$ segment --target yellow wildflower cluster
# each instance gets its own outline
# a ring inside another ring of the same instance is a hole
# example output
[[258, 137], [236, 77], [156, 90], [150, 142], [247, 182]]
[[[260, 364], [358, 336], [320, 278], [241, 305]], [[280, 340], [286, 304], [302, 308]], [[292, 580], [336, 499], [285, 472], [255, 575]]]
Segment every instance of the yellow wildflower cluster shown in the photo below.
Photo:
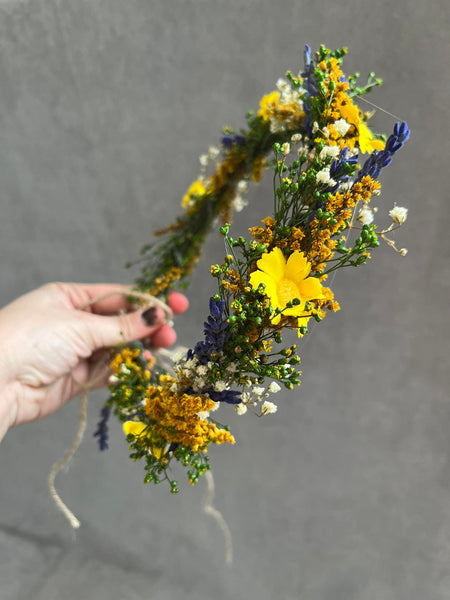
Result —
[[192, 204], [200, 197], [202, 197], [205, 195], [206, 191], [203, 180], [200, 179], [193, 182], [182, 199], [182, 207], [185, 208], [189, 207]]
[[124, 367], [131, 371], [137, 372], [142, 370], [141, 366], [134, 361], [140, 354], [140, 349], [136, 348], [134, 349], [127, 347], [120, 352], [115, 355], [110, 364], [110, 367], [114, 374], [118, 374], [123, 371]]
[[[324, 83], [330, 100], [329, 105], [325, 109], [323, 115], [327, 123], [328, 134], [327, 143], [331, 145], [338, 145], [341, 150], [345, 147], [352, 148], [357, 144], [362, 153], [370, 153], [374, 150], [383, 150], [385, 145], [383, 141], [375, 138], [365, 122], [367, 118], [353, 102], [350, 96], [346, 93], [349, 88], [349, 82], [341, 80], [343, 73], [339, 65], [339, 61], [334, 57], [327, 61], [322, 61], [316, 66], [324, 72], [328, 72], [328, 76]], [[344, 134], [337, 124], [343, 118], [350, 127]]]
[[211, 410], [216, 405], [207, 395], [203, 394], [194, 395], [170, 390], [178, 381], [170, 376], [161, 376], [161, 385], [151, 386], [147, 389], [145, 409], [146, 415], [154, 423], [151, 430], [169, 443], [177, 443], [196, 452], [205, 450], [210, 443], [221, 444], [225, 442], [235, 443], [234, 437], [226, 430], [220, 429], [214, 424], [200, 418], [197, 413]]
[[[179, 280], [182, 276], [187, 270], [186, 269], [182, 270], [181, 268], [177, 267], [171, 267], [161, 276], [159, 276], [154, 279], [153, 286], [147, 291], [151, 294], [156, 296], [164, 291], [173, 287], [173, 283]], [[190, 269], [192, 269], [194, 265], [190, 265]]]
[[337, 244], [337, 240], [331, 238], [339, 232], [348, 227], [348, 221], [351, 217], [353, 207], [359, 202], [368, 203], [373, 193], [379, 190], [381, 186], [379, 182], [373, 179], [369, 176], [364, 176], [361, 181], [354, 184], [351, 189], [342, 194], [338, 192], [330, 197], [326, 205], [325, 210], [333, 213], [334, 217], [333, 224], [326, 223], [316, 217], [311, 222], [311, 238], [313, 241], [308, 252], [308, 259], [312, 264], [312, 268], [317, 272], [323, 272], [326, 262], [332, 258], [335, 253], [333, 251]]
[[290, 235], [284, 238], [274, 240], [274, 235], [273, 231], [277, 222], [271, 217], [269, 216], [262, 220], [262, 222], [266, 227], [253, 227], [249, 229], [249, 231], [254, 239], [261, 243], [266, 245], [269, 250], [274, 247], [278, 247], [282, 249], [288, 248], [292, 251], [302, 250], [301, 241], [305, 236], [304, 231], [300, 228], [294, 226], [291, 229]]
[[260, 110], [258, 111], [258, 115], [267, 121], [277, 122], [284, 126], [290, 128], [288, 129], [297, 127], [302, 123], [305, 113], [298, 102], [294, 101], [282, 102], [282, 96], [279, 91], [274, 91], [269, 94], [264, 95], [260, 102]]

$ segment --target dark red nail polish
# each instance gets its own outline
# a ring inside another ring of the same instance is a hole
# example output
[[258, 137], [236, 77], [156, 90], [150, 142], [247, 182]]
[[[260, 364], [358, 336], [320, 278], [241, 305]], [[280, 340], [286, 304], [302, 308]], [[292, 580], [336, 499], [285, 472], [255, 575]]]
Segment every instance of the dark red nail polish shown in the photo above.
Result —
[[151, 326], [155, 325], [158, 319], [158, 312], [156, 308], [157, 307], [150, 307], [142, 313], [142, 318], [146, 324], [146, 325]]

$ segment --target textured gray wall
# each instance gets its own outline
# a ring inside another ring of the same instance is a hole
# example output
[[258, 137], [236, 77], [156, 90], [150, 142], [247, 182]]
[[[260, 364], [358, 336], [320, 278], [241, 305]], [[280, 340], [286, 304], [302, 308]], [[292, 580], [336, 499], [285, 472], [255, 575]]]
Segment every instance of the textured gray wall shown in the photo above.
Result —
[[[31, 0], [0, 1], [0, 6], [0, 305], [6, 304], [20, 293], [51, 280], [132, 282], [132, 274], [122, 268], [154, 231], [178, 214], [180, 198], [197, 171], [197, 156], [217, 140], [222, 124], [243, 124], [243, 116], [287, 69], [298, 70], [304, 45], [350, 46], [346, 71], [377, 72], [386, 82], [370, 99], [407, 120], [413, 132], [411, 142], [384, 176], [384, 206], [408, 205], [411, 217], [396, 239], [411, 252], [403, 259], [383, 246], [368, 267], [339, 273], [333, 284], [343, 311], [328, 317], [306, 340], [303, 353], [303, 382], [299, 392], [280, 396], [278, 415], [262, 420], [225, 414], [238, 439], [237, 447], [213, 451], [218, 505], [229, 522], [234, 537], [235, 563], [225, 567], [223, 541], [215, 522], [201, 512], [204, 483], [173, 497], [162, 489], [141, 485], [142, 469], [129, 463], [120, 428], [114, 427], [109, 453], [99, 454], [92, 436], [104, 393], [91, 396], [88, 433], [68, 472], [57, 479], [58, 490], [84, 523], [75, 536], [50, 501], [46, 487], [47, 470], [69, 445], [77, 424], [78, 401], [46, 420], [9, 432], [0, 448], [0, 600], [118, 599], [249, 600], [449, 600], [450, 594], [450, 420], [448, 347], [449, 249], [448, 185], [449, 11], [447, 0], [226, 0]], [[211, 283], [207, 275], [208, 258], [198, 268], [190, 294], [193, 309], [177, 323], [181, 343], [191, 344], [200, 333]], [[270, 183], [251, 193], [252, 204], [239, 225], [242, 229], [265, 215], [270, 202]], [[206, 252], [217, 261], [222, 255], [221, 241], [213, 237]], [[388, 132], [394, 120], [379, 112], [375, 122]]]

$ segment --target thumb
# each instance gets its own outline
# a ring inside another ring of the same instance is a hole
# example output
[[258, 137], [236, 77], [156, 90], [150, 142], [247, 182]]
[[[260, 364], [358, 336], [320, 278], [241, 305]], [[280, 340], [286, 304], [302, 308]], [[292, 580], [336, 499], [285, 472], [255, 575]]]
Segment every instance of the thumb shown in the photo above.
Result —
[[114, 316], [107, 316], [97, 315], [90, 313], [83, 313], [83, 319], [88, 329], [88, 334], [92, 347], [92, 351], [106, 347], [112, 347], [122, 342], [127, 343], [139, 339], [150, 336], [160, 328], [166, 321], [166, 317], [164, 312], [160, 306], [155, 306], [145, 309]]

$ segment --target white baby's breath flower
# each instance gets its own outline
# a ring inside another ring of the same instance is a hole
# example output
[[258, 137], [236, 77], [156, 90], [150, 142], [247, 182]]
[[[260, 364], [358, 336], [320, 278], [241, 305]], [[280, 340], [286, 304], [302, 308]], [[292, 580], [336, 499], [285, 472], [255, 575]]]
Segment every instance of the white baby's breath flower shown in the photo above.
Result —
[[350, 125], [346, 120], [341, 118], [334, 123], [334, 128], [337, 133], [342, 136], [345, 136], [348, 131], [350, 127]]
[[184, 359], [186, 353], [179, 351], [172, 354], [172, 359], [173, 363], [178, 363]]
[[399, 251], [400, 255], [405, 257], [408, 252], [407, 248], [401, 248]]
[[324, 146], [319, 155], [320, 160], [324, 161], [327, 157], [335, 158], [339, 155], [340, 151], [340, 150], [339, 146], [335, 145], [336, 146]]
[[197, 417], [201, 420], [206, 420], [209, 416], [209, 411], [200, 411], [197, 413]]
[[234, 373], [236, 370], [236, 366], [237, 366], [235, 362], [231, 362], [226, 368], [226, 371], [230, 373]]
[[291, 143], [295, 144], [299, 143], [302, 139], [302, 134], [298, 133], [296, 133], [292, 135], [291, 139]]
[[220, 402], [215, 402], [213, 407], [210, 410], [210, 412], [214, 412], [219, 409], [220, 405]]
[[401, 225], [406, 221], [408, 209], [404, 207], [397, 206], [395, 205], [393, 209], [389, 212], [389, 214], [393, 221], [398, 224]]
[[372, 223], [374, 219], [374, 215], [372, 210], [368, 207], [363, 207], [359, 212], [357, 218], [358, 221], [364, 225], [368, 225]]
[[208, 370], [206, 366], [205, 365], [201, 365], [197, 367], [197, 372], [199, 376], [203, 376], [207, 374]]
[[208, 164], [209, 160], [208, 155], [204, 154], [199, 157], [199, 161], [201, 165], [201, 166], [206, 167]]
[[282, 147], [284, 156], [287, 156], [290, 152], [290, 144], [287, 142], [286, 142], [282, 144]]
[[322, 169], [316, 174], [316, 181], [319, 183], [323, 183], [325, 184], [329, 182], [331, 178], [330, 175], [330, 167], [326, 167]]
[[255, 395], [260, 396], [265, 392], [265, 388], [256, 386], [254, 386], [252, 390]]
[[243, 403], [247, 403], [251, 400], [251, 396], [250, 393], [246, 392], [243, 392], [241, 395], [241, 399]]
[[277, 412], [277, 405], [269, 401], [266, 401], [262, 404], [261, 409], [261, 415], [273, 414], [273, 413]]
[[110, 384], [114, 384], [118, 382], [119, 382], [119, 377], [116, 377], [118, 376], [114, 374], [110, 376], [108, 381], [109, 381]]
[[196, 367], [196, 360], [192, 359], [188, 359], [185, 363], [185, 365], [184, 365], [186, 369], [192, 369]]
[[218, 157], [220, 153], [220, 149], [218, 147], [212, 146], [210, 148], [209, 146], [208, 154], [211, 159], [214, 159]]
[[170, 387], [171, 388], [169, 388], [172, 393], [176, 393], [178, 391], [178, 387], [177, 383], [173, 383]]
[[205, 385], [205, 380], [201, 377], [196, 377], [194, 380], [194, 384], [195, 386], [198, 390], [203, 388]]
[[132, 374], [129, 368], [124, 364], [123, 363], [120, 367], [120, 372], [126, 375]]
[[313, 125], [312, 126], [312, 132], [313, 134], [317, 132], [319, 130], [319, 126], [317, 122], [318, 121], [314, 121]]
[[271, 393], [276, 393], [280, 391], [281, 390], [281, 386], [277, 383], [278, 382], [272, 381], [268, 387], [268, 391]]
[[242, 403], [235, 405], [236, 414], [241, 415], [242, 415], [246, 413], [247, 411], [247, 407], [245, 404]]
[[245, 180], [240, 180], [237, 185], [237, 191], [241, 193], [245, 193], [248, 189], [248, 182]]
[[284, 92], [286, 93], [290, 91], [290, 87], [288, 82], [285, 80], [281, 78], [279, 78], [276, 83], [276, 86], [279, 91]]
[[224, 391], [227, 389], [227, 385], [225, 381], [219, 380], [214, 383], [214, 387], [215, 391], [220, 392]]
[[236, 212], [240, 212], [248, 205], [248, 201], [241, 196], [242, 195], [236, 195], [232, 202], [232, 207]]

